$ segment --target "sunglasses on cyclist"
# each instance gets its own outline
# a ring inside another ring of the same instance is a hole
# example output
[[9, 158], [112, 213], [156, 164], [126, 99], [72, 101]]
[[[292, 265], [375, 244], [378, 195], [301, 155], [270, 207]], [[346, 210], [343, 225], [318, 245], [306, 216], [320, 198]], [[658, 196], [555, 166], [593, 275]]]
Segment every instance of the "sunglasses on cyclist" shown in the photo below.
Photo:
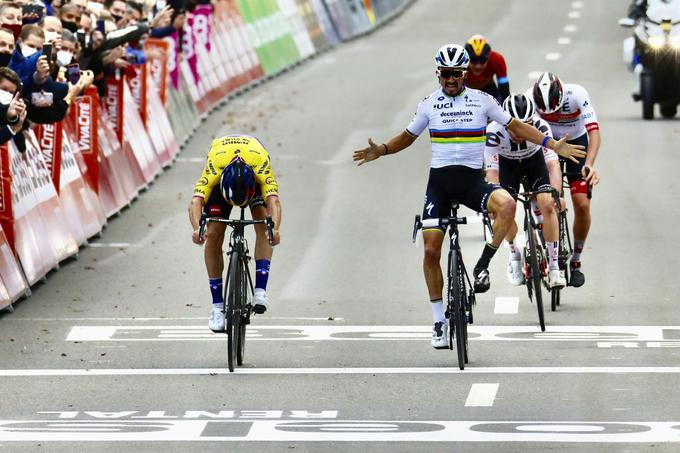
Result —
[[475, 64], [479, 65], [484, 64], [488, 61], [488, 58], [484, 58], [486, 59], [471, 59], [470, 62], [471, 64]]
[[439, 69], [438, 71], [438, 75], [444, 79], [448, 79], [452, 77], [456, 79], [463, 77], [466, 73], [467, 72], [463, 70], [453, 69]]

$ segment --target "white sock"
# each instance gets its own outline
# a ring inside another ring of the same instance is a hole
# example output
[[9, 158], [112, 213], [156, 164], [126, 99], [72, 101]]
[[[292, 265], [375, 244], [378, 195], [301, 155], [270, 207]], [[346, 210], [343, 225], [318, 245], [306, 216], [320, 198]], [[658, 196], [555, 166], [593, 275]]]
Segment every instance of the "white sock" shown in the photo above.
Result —
[[559, 270], [558, 256], [559, 252], [559, 247], [557, 241], [546, 241], [546, 245], [548, 253], [549, 263], [549, 270]]
[[441, 322], [445, 322], [445, 312], [442, 299], [438, 299], [431, 302], [430, 300], [431, 304], [433, 319], [434, 323]]
[[508, 241], [509, 247], [510, 248], [511, 260], [516, 261], [520, 261], [521, 259], [521, 254], [517, 246], [515, 245], [514, 241]]

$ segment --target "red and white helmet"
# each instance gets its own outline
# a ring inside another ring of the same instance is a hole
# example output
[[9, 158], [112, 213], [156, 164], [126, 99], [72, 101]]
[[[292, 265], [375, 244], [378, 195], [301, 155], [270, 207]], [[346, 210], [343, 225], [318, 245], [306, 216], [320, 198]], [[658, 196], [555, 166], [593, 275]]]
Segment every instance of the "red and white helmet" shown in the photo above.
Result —
[[544, 72], [539, 77], [535, 83], [533, 89], [533, 99], [537, 109], [541, 113], [553, 113], [560, 109], [563, 103], [563, 89], [561, 81], [557, 76], [550, 72]]

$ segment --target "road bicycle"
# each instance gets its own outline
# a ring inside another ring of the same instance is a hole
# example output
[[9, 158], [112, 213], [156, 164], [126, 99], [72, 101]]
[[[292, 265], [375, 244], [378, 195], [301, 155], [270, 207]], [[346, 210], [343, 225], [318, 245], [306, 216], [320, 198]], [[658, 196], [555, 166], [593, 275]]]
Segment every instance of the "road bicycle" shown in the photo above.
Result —
[[[542, 285], [550, 292], [553, 292], [548, 283], [547, 260], [547, 255], [541, 230], [533, 214], [532, 202], [538, 194], [547, 193], [552, 193], [556, 200], [559, 208], [559, 200], [555, 190], [551, 188], [543, 188], [538, 190], [525, 192], [514, 195], [515, 199], [522, 204], [524, 212], [523, 228], [526, 241], [524, 249], [524, 269], [526, 286], [529, 299], [531, 302], [535, 299], [541, 331], [545, 331], [545, 319], [543, 303]], [[528, 188], [523, 177], [523, 186]]]
[[226, 254], [229, 258], [224, 284], [224, 303], [222, 312], [225, 316], [225, 330], [228, 340], [228, 365], [230, 373], [234, 371], [234, 363], [240, 367], [243, 363], [246, 335], [246, 327], [250, 322], [250, 317], [252, 312], [253, 288], [253, 283], [249, 267], [251, 259], [245, 235], [245, 226], [263, 224], [267, 227], [269, 238], [273, 238], [273, 221], [269, 216], [264, 220], [245, 220], [245, 209], [241, 208], [240, 220], [233, 220], [222, 217], [202, 217], [200, 225], [200, 237], [204, 237], [206, 227], [209, 222], [216, 222], [223, 223], [232, 228]]
[[[559, 252], [558, 259], [560, 271], [564, 273], [567, 286], [571, 286], [569, 262], [573, 253], [573, 247], [571, 235], [568, 222], [568, 218], [566, 204], [562, 210], [558, 203], [559, 244]], [[580, 176], [580, 173], [570, 172], [566, 172], [566, 160], [560, 158], [560, 163], [562, 174], [562, 187], [559, 196], [560, 201], [564, 196], [564, 189], [570, 188], [568, 177], [573, 175]], [[561, 301], [561, 292], [562, 288], [554, 288], [551, 294], [551, 310], [555, 312]], [[592, 199], [592, 185], [588, 184], [587, 195], [588, 199]], [[586, 169], [586, 176], [588, 173], [588, 169]]]
[[449, 348], [451, 351], [455, 340], [459, 370], [463, 370], [468, 360], [468, 345], [467, 324], [473, 324], [473, 313], [472, 308], [475, 303], [474, 291], [465, 267], [460, 247], [458, 225], [467, 223], [467, 217], [457, 217], [458, 204], [454, 203], [451, 207], [451, 217], [420, 220], [421, 216], [416, 214], [413, 232], [413, 241], [415, 242], [418, 230], [425, 228], [441, 227], [448, 230], [450, 239], [447, 270], [447, 289], [446, 294], [447, 302], [446, 317], [448, 321]]

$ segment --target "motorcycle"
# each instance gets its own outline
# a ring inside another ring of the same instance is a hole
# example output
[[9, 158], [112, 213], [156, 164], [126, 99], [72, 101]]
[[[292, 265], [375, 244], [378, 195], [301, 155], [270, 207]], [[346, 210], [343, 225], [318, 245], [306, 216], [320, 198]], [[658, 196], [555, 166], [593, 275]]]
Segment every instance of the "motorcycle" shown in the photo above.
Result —
[[647, 120], [654, 119], [654, 104], [659, 103], [661, 115], [665, 118], [673, 118], [677, 112], [677, 108], [680, 103], [680, 0], [650, 0], [647, 5], [646, 16], [639, 19], [623, 18], [617, 22], [621, 27], [634, 28], [634, 36], [624, 41], [624, 62], [635, 72], [638, 91], [632, 95], [636, 101], [642, 101], [642, 117]]

